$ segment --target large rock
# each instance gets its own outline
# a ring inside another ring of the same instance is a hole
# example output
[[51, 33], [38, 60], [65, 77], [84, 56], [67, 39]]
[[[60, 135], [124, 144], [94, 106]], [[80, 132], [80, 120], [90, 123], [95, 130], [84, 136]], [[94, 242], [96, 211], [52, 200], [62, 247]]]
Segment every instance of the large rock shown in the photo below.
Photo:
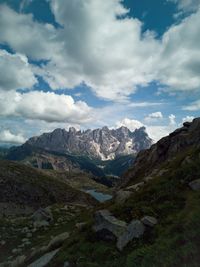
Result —
[[93, 230], [98, 233], [102, 231], [103, 234], [111, 233], [117, 240], [117, 247], [121, 252], [125, 246], [131, 241], [135, 238], [138, 238], [142, 236], [144, 232], [145, 228], [143, 224], [138, 220], [133, 220], [129, 225], [125, 222], [117, 219], [116, 217], [112, 216], [110, 212], [107, 210], [101, 210], [95, 213], [95, 219], [96, 223], [94, 227], [93, 225]]
[[47, 266], [48, 263], [52, 260], [54, 256], [58, 253], [59, 249], [57, 249], [55, 250], [45, 254], [35, 261], [29, 265], [27, 266], [30, 267], [42, 267]]
[[125, 246], [131, 241], [135, 238], [139, 238], [143, 235], [145, 228], [141, 221], [137, 220], [133, 220], [128, 226], [124, 233], [118, 238], [117, 245], [117, 247], [121, 252]]
[[132, 194], [133, 193], [129, 191], [119, 190], [116, 194], [115, 198], [115, 202], [119, 204], [123, 204]]
[[128, 187], [126, 189], [130, 190], [137, 191], [142, 187], [144, 186], [144, 182], [140, 182], [140, 183], [135, 184]]
[[144, 216], [141, 220], [141, 221], [144, 225], [152, 227], [156, 225], [157, 223], [157, 219], [155, 217], [149, 216]]
[[69, 233], [67, 232], [63, 232], [65, 233], [62, 233], [53, 238], [49, 243], [47, 248], [48, 250], [51, 249], [60, 247], [63, 243], [69, 236]]
[[200, 189], [200, 179], [196, 179], [198, 180], [195, 180], [189, 183], [190, 188], [195, 191], [199, 191]]
[[52, 221], [53, 223], [53, 217], [51, 212], [49, 208], [44, 209], [41, 208], [37, 210], [31, 217], [33, 219], [33, 223], [34, 227], [38, 228], [44, 226], [48, 226]]
[[111, 214], [108, 210], [100, 210], [95, 213], [95, 219], [96, 223], [94, 227], [93, 228], [95, 231], [96, 232], [100, 231], [104, 229], [108, 230], [109, 231], [117, 237], [119, 237], [125, 230], [127, 226], [126, 222], [119, 220], [113, 216]]

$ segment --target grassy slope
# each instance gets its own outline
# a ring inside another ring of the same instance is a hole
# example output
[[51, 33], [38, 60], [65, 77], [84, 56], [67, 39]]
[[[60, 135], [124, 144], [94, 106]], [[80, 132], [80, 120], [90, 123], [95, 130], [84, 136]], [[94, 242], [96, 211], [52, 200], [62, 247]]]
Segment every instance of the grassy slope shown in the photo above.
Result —
[[[159, 222], [155, 228], [146, 232], [143, 238], [132, 242], [124, 249], [123, 253], [119, 253], [115, 248], [115, 244], [97, 240], [96, 235], [91, 231], [91, 227], [93, 220], [91, 217], [85, 230], [79, 233], [73, 233], [62, 249], [50, 265], [58, 267], [62, 265], [65, 260], [69, 260], [74, 266], [85, 267], [94, 266], [117, 267], [174, 267], [195, 267], [199, 266], [200, 258], [199, 254], [200, 240], [200, 192], [194, 192], [188, 186], [188, 182], [192, 180], [200, 177], [200, 150], [193, 149], [180, 155], [172, 162], [164, 164], [161, 168], [169, 169], [162, 177], [157, 177], [148, 184], [142, 189], [134, 194], [126, 203], [121, 206], [114, 203], [108, 206], [114, 215], [127, 221], [127, 222], [135, 218], [140, 218], [144, 215], [152, 215], [157, 217]], [[190, 163], [182, 163], [187, 154], [192, 158]]]
[[51, 204], [65, 202], [77, 202], [94, 203], [93, 199], [91, 199], [88, 195], [76, 190], [70, 186], [60, 179], [48, 175], [43, 172], [25, 165], [16, 162], [0, 160], [0, 176], [1, 182], [0, 193], [0, 201], [7, 202], [23, 203], [26, 205], [36, 207], [43, 206], [45, 207]]

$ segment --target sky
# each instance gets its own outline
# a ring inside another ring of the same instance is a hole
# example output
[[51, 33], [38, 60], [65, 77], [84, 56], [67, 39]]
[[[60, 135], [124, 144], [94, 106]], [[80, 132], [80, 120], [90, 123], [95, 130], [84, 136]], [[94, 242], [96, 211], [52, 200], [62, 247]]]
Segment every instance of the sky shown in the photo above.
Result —
[[111, 128], [126, 126], [133, 131], [143, 125], [152, 139], [156, 141], [182, 125], [183, 121], [190, 121], [194, 118], [200, 116], [200, 0], [72, 0], [0, 0], [0, 144], [21, 144], [32, 136], [51, 131], [56, 128], [67, 128], [71, 126], [82, 129], [102, 127], [106, 125]]

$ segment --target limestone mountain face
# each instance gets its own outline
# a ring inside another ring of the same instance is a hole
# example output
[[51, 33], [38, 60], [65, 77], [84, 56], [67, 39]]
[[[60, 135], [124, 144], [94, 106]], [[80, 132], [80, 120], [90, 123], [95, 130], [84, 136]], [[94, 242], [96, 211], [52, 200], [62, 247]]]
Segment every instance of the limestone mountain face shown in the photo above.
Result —
[[117, 129], [110, 129], [106, 126], [101, 129], [90, 130], [82, 131], [78, 131], [72, 127], [67, 131], [64, 129], [56, 129], [50, 133], [45, 133], [40, 136], [31, 138], [27, 142], [29, 145], [47, 150], [71, 154], [76, 155], [86, 155], [93, 158], [97, 158], [103, 160], [108, 160], [113, 159], [121, 155], [137, 154], [140, 150], [144, 149], [149, 148], [152, 143], [152, 141], [147, 134], [144, 127], [137, 129], [132, 133], [127, 127], [121, 127]]

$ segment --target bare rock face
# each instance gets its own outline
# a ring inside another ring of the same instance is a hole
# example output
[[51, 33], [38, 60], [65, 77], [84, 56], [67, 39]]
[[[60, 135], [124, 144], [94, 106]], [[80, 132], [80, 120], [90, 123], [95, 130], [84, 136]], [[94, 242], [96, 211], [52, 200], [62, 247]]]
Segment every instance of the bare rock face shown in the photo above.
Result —
[[101, 129], [90, 130], [82, 131], [78, 131], [72, 127], [67, 131], [64, 129], [56, 129], [50, 133], [45, 133], [40, 136], [31, 138], [26, 142], [26, 144], [49, 151], [53, 151], [58, 152], [67, 153], [75, 155], [87, 155], [94, 158], [98, 158], [102, 160], [106, 160], [113, 159], [117, 156], [123, 155], [136, 154], [141, 150], [151, 147], [152, 141], [147, 134], [144, 127], [137, 129], [132, 133], [127, 127], [122, 127], [115, 129], [110, 130], [108, 127], [105, 126]]

